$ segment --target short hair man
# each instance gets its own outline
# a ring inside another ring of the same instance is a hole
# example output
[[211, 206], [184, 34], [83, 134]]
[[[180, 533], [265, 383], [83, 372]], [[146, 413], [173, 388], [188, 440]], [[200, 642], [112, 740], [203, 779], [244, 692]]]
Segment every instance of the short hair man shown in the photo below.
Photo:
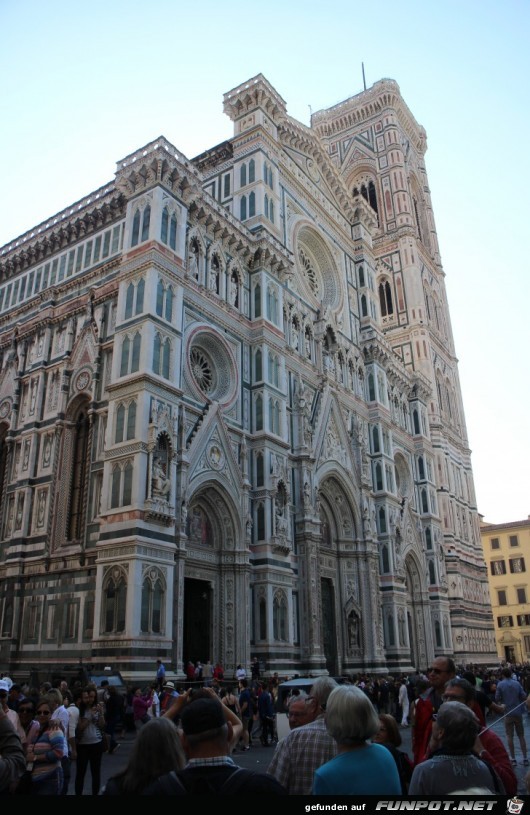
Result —
[[338, 684], [330, 677], [321, 677], [316, 679], [305, 702], [311, 721], [307, 724], [294, 729], [279, 742], [267, 771], [282, 784], [290, 795], [311, 795], [314, 771], [337, 754], [337, 744], [328, 732], [325, 724], [324, 713], [328, 697]]
[[302, 690], [298, 695], [294, 695], [289, 698], [287, 706], [287, 717], [290, 730], [292, 730], [310, 723], [313, 719], [311, 707], [305, 703], [309, 696]]
[[527, 747], [524, 732], [523, 716], [524, 706], [527, 696], [520, 682], [512, 677], [512, 672], [510, 668], [503, 668], [502, 673], [502, 680], [498, 683], [495, 696], [495, 702], [504, 706], [506, 712], [504, 720], [509, 752], [512, 759], [512, 765], [516, 766], [514, 738], [514, 730], [518, 737], [523, 759], [524, 766], [528, 766]]
[[419, 764], [426, 757], [432, 730], [433, 717], [441, 706], [445, 685], [449, 680], [454, 678], [456, 674], [455, 662], [448, 656], [439, 656], [434, 659], [427, 672], [430, 687], [416, 699], [409, 712], [409, 722], [412, 729], [412, 745], [414, 764]]
[[[506, 793], [511, 796], [516, 795], [518, 783], [517, 778], [512, 767], [508, 753], [500, 737], [490, 729], [481, 729], [474, 743], [474, 752], [481, 758], [490, 764], [494, 769], [503, 783]], [[463, 678], [457, 678], [447, 681], [443, 697], [444, 702], [454, 701], [462, 703], [472, 709], [480, 720], [476, 708], [476, 690], [470, 682]]]
[[264, 773], [258, 773], [237, 767], [229, 755], [231, 742], [233, 737], [232, 712], [216, 698], [199, 698], [184, 705], [180, 715], [182, 730], [181, 739], [188, 761], [186, 767], [178, 772], [172, 772], [162, 777], [148, 787], [143, 794], [149, 795], [164, 794], [228, 794], [241, 793], [285, 795], [285, 791], [277, 781]]

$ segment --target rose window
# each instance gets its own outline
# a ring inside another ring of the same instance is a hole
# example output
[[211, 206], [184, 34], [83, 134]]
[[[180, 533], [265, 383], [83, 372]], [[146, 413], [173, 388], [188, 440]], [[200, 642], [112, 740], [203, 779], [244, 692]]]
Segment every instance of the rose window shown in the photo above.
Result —
[[306, 280], [310, 287], [315, 297], [319, 298], [319, 288], [320, 290], [318, 279], [312, 261], [301, 247], [299, 250], [299, 259], [302, 270]]
[[342, 297], [340, 278], [336, 263], [326, 242], [318, 232], [311, 227], [303, 225], [296, 236], [296, 263], [299, 274], [299, 279], [308, 296], [322, 307], [328, 306], [336, 310], [340, 305]]
[[212, 362], [204, 350], [198, 347], [191, 348], [190, 361], [192, 374], [198, 386], [203, 392], [208, 393], [213, 389], [214, 383], [214, 374]]
[[236, 362], [231, 349], [224, 339], [218, 334], [205, 328], [201, 328], [190, 336], [188, 347], [188, 358], [187, 373], [188, 381], [192, 388], [209, 400], [216, 401], [226, 405], [236, 399], [238, 376]]

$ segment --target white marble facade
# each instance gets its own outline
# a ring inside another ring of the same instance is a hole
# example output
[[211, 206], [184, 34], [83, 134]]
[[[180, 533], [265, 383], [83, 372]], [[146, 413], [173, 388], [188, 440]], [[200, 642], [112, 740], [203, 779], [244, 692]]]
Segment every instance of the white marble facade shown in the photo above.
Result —
[[187, 659], [222, 661], [228, 674], [256, 653], [269, 672], [304, 673], [404, 670], [425, 667], [434, 654], [449, 654], [464, 662], [490, 663], [496, 654], [455, 351], [424, 161], [426, 138], [392, 80], [384, 80], [337, 106], [314, 114], [309, 128], [291, 118], [280, 95], [261, 74], [224, 95], [224, 110], [234, 123], [234, 137], [190, 161], [162, 137], [117, 163], [116, 180], [0, 251], [0, 666], [14, 674], [78, 661], [118, 667], [126, 677], [150, 676], [159, 655], [179, 676]]

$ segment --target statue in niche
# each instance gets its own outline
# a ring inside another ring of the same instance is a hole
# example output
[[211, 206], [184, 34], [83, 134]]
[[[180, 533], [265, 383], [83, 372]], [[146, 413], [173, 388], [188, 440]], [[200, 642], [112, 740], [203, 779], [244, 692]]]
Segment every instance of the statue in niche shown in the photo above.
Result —
[[49, 466], [50, 461], [51, 457], [51, 445], [52, 447], [51, 435], [47, 433], [44, 444], [43, 457], [43, 466], [45, 467]]
[[210, 290], [216, 294], [218, 290], [218, 277], [217, 272], [212, 266], [210, 270], [210, 278], [209, 276]]
[[305, 354], [308, 359], [311, 359], [311, 340], [309, 334], [305, 334]]
[[398, 614], [398, 630], [399, 642], [400, 646], [406, 646], [405, 629], [405, 623], [403, 610], [400, 610]]
[[307, 480], [304, 482], [303, 489], [303, 496], [304, 506], [307, 507], [310, 505], [311, 501], [311, 491], [310, 486], [308, 481]]
[[29, 441], [26, 441], [24, 447], [24, 452], [23, 459], [22, 470], [27, 470], [29, 465], [30, 443]]
[[24, 504], [24, 499], [22, 495], [19, 495], [17, 504], [17, 508], [15, 526], [15, 530], [20, 530], [22, 527], [23, 512]]
[[294, 350], [298, 352], [299, 345], [298, 328], [294, 321], [291, 325], [291, 344]]
[[187, 520], [187, 514], [188, 516], [186, 502], [184, 499], [181, 503], [181, 524], [185, 525]]
[[191, 278], [192, 276], [197, 282], [199, 278], [198, 255], [196, 247], [192, 246], [190, 248], [188, 260], [188, 268]]
[[6, 538], [9, 538], [11, 536], [13, 528], [14, 512], [14, 497], [10, 500], [7, 519], [5, 533]]
[[230, 304], [237, 308], [238, 302], [238, 284], [236, 279], [232, 278], [230, 282]]
[[359, 622], [356, 614], [353, 611], [349, 614], [347, 622], [348, 640], [348, 644], [350, 652], [359, 647]]
[[31, 385], [31, 391], [30, 410], [30, 414], [34, 414], [35, 410], [37, 394], [37, 380], [32, 380]]
[[39, 493], [38, 505], [37, 514], [37, 527], [41, 528], [44, 524], [44, 519], [46, 499], [46, 494], [44, 490], [41, 490]]
[[281, 502], [277, 500], [275, 513], [276, 517], [276, 532], [278, 536], [285, 536], [287, 532], [287, 519], [285, 513], [285, 506]]
[[159, 456], [154, 458], [152, 472], [152, 494], [155, 496], [167, 499], [171, 486], [171, 482], [162, 465]]
[[250, 539], [252, 531], [253, 523], [250, 513], [247, 513], [246, 522], [246, 536], [249, 540]]

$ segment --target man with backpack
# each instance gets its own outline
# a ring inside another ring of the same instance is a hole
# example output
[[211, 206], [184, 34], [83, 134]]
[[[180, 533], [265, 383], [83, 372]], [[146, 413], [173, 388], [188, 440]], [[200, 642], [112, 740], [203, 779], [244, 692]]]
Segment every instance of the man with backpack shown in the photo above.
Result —
[[146, 788], [144, 795], [228, 794], [262, 794], [285, 795], [286, 791], [278, 781], [265, 774], [238, 767], [230, 757], [230, 746], [233, 736], [233, 727], [229, 717], [231, 712], [217, 698], [200, 698], [186, 704], [181, 712], [182, 742], [188, 761], [184, 769], [168, 773]]

